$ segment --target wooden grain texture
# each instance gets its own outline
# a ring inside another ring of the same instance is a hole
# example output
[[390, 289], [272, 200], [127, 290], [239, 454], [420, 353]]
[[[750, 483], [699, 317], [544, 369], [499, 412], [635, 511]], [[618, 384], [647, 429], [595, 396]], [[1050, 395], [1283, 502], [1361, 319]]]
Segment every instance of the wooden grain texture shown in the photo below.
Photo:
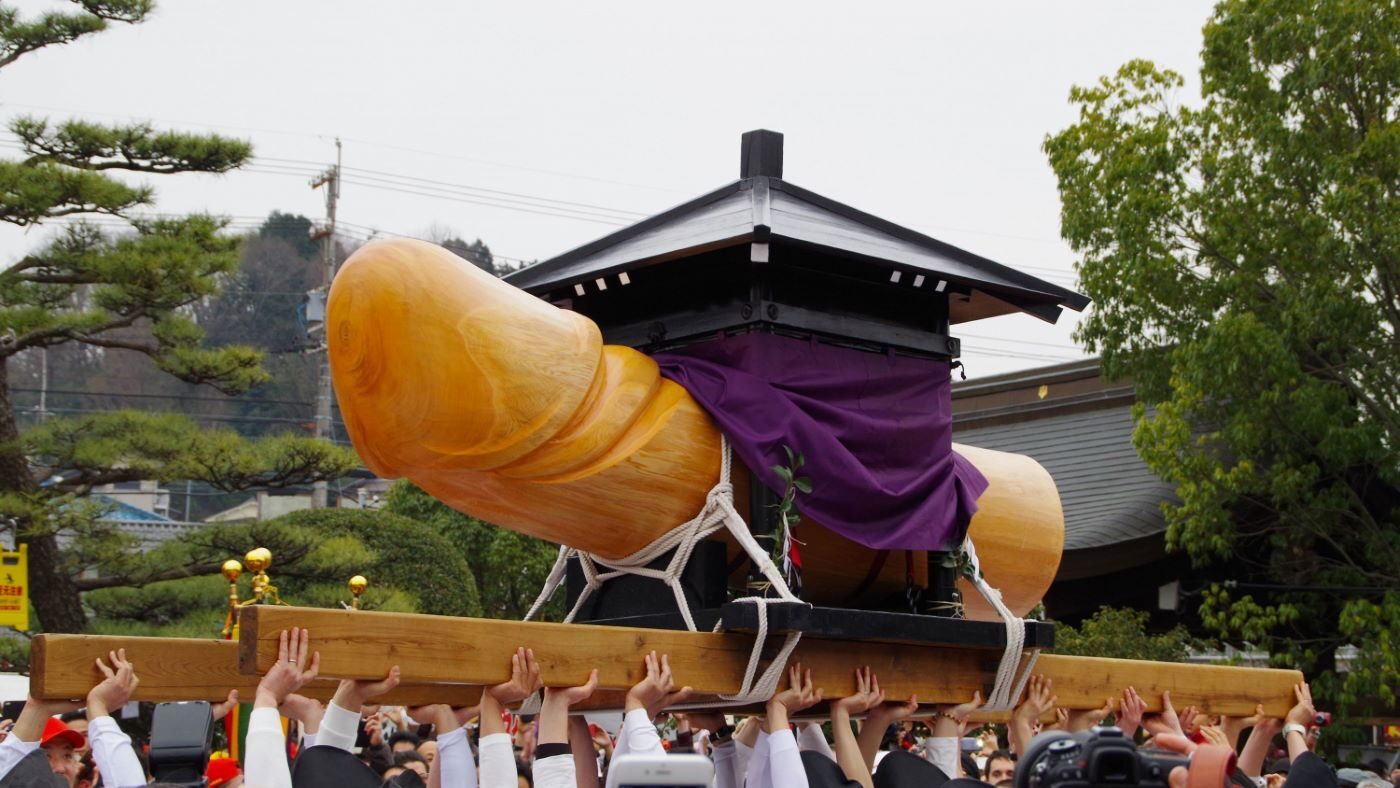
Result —
[[[259, 677], [238, 672], [238, 644], [233, 641], [193, 639], [40, 634], [31, 641], [30, 694], [44, 699], [81, 699], [102, 677], [94, 662], [99, 657], [107, 661], [109, 652], [124, 647], [140, 681], [133, 699], [154, 702], [190, 700], [224, 701], [230, 689], [237, 689], [242, 701], [252, 703]], [[481, 695], [481, 687], [457, 684], [419, 685], [406, 683], [382, 698], [382, 702], [403, 705], [443, 702], [458, 706], [476, 705]], [[327, 702], [334, 695], [338, 679], [318, 679], [303, 689], [302, 694]]]
[[[297, 625], [310, 628], [313, 647], [321, 653], [323, 673], [340, 678], [374, 678], [398, 664], [406, 682], [427, 683], [444, 680], [490, 685], [507, 679], [510, 654], [519, 646], [533, 647], [547, 685], [580, 684], [597, 667], [601, 689], [623, 690], [641, 678], [643, 653], [652, 649], [668, 654], [677, 680], [703, 694], [736, 693], [753, 642], [745, 635], [689, 632], [280, 607], [258, 607], [247, 610], [241, 625], [240, 664], [245, 673], [265, 670], [275, 661], [278, 631]], [[1192, 704], [1214, 713], [1248, 715], [1261, 702], [1269, 713], [1282, 715], [1292, 704], [1292, 687], [1303, 678], [1295, 671], [1042, 655], [1036, 669], [1052, 680], [1063, 707], [1093, 709], [1133, 685], [1153, 710], [1160, 709], [1160, 691], [1170, 690], [1178, 709]], [[831, 698], [854, 692], [853, 669], [866, 664], [874, 669], [891, 698], [916, 696], [924, 703], [962, 702], [979, 690], [987, 697], [996, 671], [999, 652], [803, 638], [793, 657], [812, 669], [815, 683]]]
[[[661, 378], [655, 361], [631, 348], [603, 345], [598, 327], [581, 314], [557, 308], [505, 283], [439, 246], [409, 239], [375, 241], [358, 249], [340, 270], [330, 291], [327, 322], [330, 360], [337, 396], [351, 439], [364, 462], [383, 478], [407, 477], [452, 507], [513, 530], [614, 558], [630, 554], [697, 513], [719, 474], [720, 436], [709, 417], [681, 386]], [[1063, 519], [1053, 481], [1033, 460], [969, 447], [961, 451], [993, 481], [970, 528], [981, 555], [984, 574], [1022, 616], [1042, 598], [1056, 570], [1063, 542]], [[809, 599], [820, 604], [843, 604], [876, 562], [876, 553], [812, 525], [805, 530], [812, 542], [804, 563], [804, 585]], [[904, 558], [896, 554], [860, 599], [904, 592]], [[991, 612], [965, 592], [971, 617], [988, 618]]]

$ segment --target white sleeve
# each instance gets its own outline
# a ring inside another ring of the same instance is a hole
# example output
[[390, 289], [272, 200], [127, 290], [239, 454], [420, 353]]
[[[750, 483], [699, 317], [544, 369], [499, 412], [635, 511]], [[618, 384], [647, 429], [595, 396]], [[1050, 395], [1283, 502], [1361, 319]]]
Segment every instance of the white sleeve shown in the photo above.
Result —
[[292, 788], [290, 769], [286, 755], [284, 734], [277, 709], [269, 707], [255, 708], [250, 715], [245, 741], [245, 784], [262, 788]]
[[771, 765], [769, 755], [769, 737], [767, 731], [760, 731], [748, 764], [748, 770], [745, 777], [745, 788], [772, 788], [770, 769]]
[[783, 729], [771, 735], [769, 741], [770, 778], [774, 788], [808, 788], [808, 782], [799, 751], [797, 742], [790, 729]]
[[301, 736], [301, 744], [302, 750], [316, 745], [317, 737], [318, 733], [308, 733], [303, 730]]
[[88, 735], [94, 761], [102, 776], [103, 784], [115, 788], [138, 788], [147, 784], [145, 772], [131, 744], [131, 740], [110, 716], [101, 716], [89, 722]]
[[574, 760], [571, 752], [535, 760], [533, 768], [534, 788], [576, 788], [577, 784]]
[[749, 766], [753, 753], [753, 748], [734, 738], [733, 742], [735, 750], [733, 764], [735, 788], [744, 788]]
[[333, 702], [327, 704], [320, 727], [314, 737], [314, 743], [318, 746], [330, 746], [353, 753], [358, 734], [360, 717], [359, 711], [351, 711], [340, 707]]
[[925, 754], [925, 759], [937, 766], [949, 779], [956, 779], [960, 773], [960, 739], [956, 737], [930, 737], [924, 740]]
[[9, 774], [21, 760], [40, 748], [40, 741], [28, 742], [22, 741], [12, 733], [0, 743], [0, 780]]
[[[437, 762], [440, 773], [441, 788], [476, 788], [478, 782], [477, 773], [465, 727], [460, 727], [437, 737], [438, 751]], [[483, 778], [485, 778], [485, 742], [489, 737], [482, 738], [483, 763]]]
[[625, 714], [622, 730], [614, 747], [614, 759], [625, 754], [660, 755], [666, 754], [657, 731], [645, 709], [635, 709]]
[[714, 764], [715, 774], [713, 784], [716, 788], [742, 788], [736, 784], [734, 768], [735, 762], [735, 747], [732, 740], [711, 748], [711, 757]]
[[825, 755], [833, 761], [837, 760], [822, 730], [821, 723], [808, 723], [801, 726], [800, 733], [797, 739], [800, 749], [813, 751]]
[[[513, 743], [509, 733], [498, 733], [481, 737], [479, 741], [480, 771], [480, 780], [482, 788], [516, 788], [518, 781]], [[450, 788], [445, 782], [443, 788]]]

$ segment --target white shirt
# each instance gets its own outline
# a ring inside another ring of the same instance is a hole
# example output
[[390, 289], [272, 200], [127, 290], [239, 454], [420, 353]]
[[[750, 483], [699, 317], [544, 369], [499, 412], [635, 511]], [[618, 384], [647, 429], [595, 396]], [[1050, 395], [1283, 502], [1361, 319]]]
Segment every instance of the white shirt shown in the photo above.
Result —
[[0, 745], [0, 780], [11, 772], [20, 761], [41, 747], [39, 742], [24, 742], [11, 732]]
[[[577, 784], [575, 766], [572, 753], [564, 754], [538, 759], [534, 762], [533, 773], [535, 788], [576, 788]], [[646, 711], [640, 710], [644, 718]]]
[[145, 772], [131, 744], [130, 737], [122, 731], [112, 716], [101, 716], [89, 722], [87, 734], [95, 763], [102, 777], [103, 784], [112, 788], [137, 788], [147, 785]]
[[438, 752], [435, 767], [440, 773], [440, 788], [477, 788], [477, 774], [465, 728], [459, 728], [437, 737]]
[[736, 765], [735, 748], [735, 743], [731, 740], [711, 748], [711, 756], [715, 769], [714, 788], [741, 788], [735, 769]]
[[801, 759], [797, 741], [790, 729], [785, 728], [769, 736], [770, 781], [773, 788], [810, 788]]
[[614, 747], [614, 758], [627, 754], [640, 754], [665, 755], [666, 753], [655, 727], [645, 709], [633, 709], [624, 716], [623, 726]]
[[795, 736], [790, 729], [785, 728], [773, 734], [761, 732], [755, 745], [744, 788], [808, 788], [808, 783]]
[[[481, 788], [516, 788], [518, 781], [513, 743], [510, 734], [502, 732], [481, 737], [479, 741], [480, 769], [480, 778]], [[444, 780], [443, 788], [455, 788]]]
[[315, 746], [329, 746], [353, 753], [358, 734], [360, 718], [359, 712], [345, 709], [332, 702], [327, 704], [318, 732], [311, 737]]
[[[249, 724], [245, 739], [245, 784], [259, 788], [292, 788], [291, 777], [285, 749], [285, 735], [282, 729], [278, 709], [271, 707], [254, 708], [249, 718]], [[324, 741], [326, 727], [324, 723], [320, 734]]]
[[951, 780], [960, 776], [960, 737], [928, 737], [923, 742], [926, 760], [934, 764]]

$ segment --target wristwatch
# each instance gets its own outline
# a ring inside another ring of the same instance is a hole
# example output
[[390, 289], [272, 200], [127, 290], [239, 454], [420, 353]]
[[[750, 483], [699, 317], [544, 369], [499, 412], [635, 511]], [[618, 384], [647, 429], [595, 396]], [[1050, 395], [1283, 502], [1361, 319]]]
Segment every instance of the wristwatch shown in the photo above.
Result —
[[1291, 733], [1297, 733], [1301, 735], [1306, 739], [1307, 735], [1307, 728], [1301, 724], [1295, 723], [1288, 723], [1283, 728], [1283, 733], [1285, 737]]

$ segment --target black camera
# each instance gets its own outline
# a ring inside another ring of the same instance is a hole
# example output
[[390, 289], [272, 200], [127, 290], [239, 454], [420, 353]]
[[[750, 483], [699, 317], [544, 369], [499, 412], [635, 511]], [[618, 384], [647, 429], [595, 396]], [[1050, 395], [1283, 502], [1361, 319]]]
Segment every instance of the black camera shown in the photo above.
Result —
[[206, 784], [205, 774], [211, 751], [213, 727], [210, 703], [201, 701], [162, 703], [156, 706], [152, 721], [149, 756], [149, 768], [157, 782], [199, 788]]
[[1018, 763], [1015, 774], [1015, 788], [1087, 788], [1093, 786], [1168, 786], [1168, 775], [1175, 766], [1189, 766], [1189, 758], [1160, 751], [1139, 751], [1132, 740], [1116, 727], [1097, 727], [1074, 734], [1058, 731], [1045, 732], [1032, 739]]

